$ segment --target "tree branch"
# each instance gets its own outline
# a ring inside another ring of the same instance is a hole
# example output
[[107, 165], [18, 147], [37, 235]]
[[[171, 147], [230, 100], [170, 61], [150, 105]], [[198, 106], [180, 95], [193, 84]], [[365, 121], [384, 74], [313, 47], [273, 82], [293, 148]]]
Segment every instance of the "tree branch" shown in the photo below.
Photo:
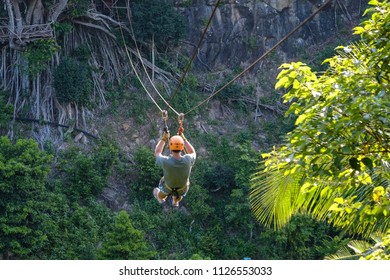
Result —
[[97, 29], [102, 31], [115, 40], [116, 40], [116, 36], [111, 33], [110, 31], [103, 27], [95, 24], [84, 22], [77, 20], [73, 20], [74, 23], [82, 25], [93, 28]]

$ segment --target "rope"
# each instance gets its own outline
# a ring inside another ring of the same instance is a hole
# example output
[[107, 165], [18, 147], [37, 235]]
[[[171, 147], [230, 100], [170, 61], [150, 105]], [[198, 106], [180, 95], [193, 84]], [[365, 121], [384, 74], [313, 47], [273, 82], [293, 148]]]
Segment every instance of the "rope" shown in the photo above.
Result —
[[219, 89], [197, 105], [192, 108], [187, 112], [186, 111], [185, 116], [202, 105], [221, 92], [231, 84], [241, 77], [247, 72], [251, 69], [259, 62], [270, 53], [285, 41], [293, 34], [309, 21], [314, 17], [325, 7], [333, 0], [328, 0], [313, 13], [294, 29], [284, 37], [270, 49], [261, 56], [254, 62], [239, 74], [226, 84]]
[[[147, 77], [153, 88], [165, 104], [177, 115], [179, 115], [179, 114], [164, 98], [158, 90], [154, 84], [148, 73], [144, 63], [143, 64], [142, 56], [139, 50], [138, 45], [135, 39], [135, 35], [131, 21], [131, 17], [129, 11], [130, 11], [129, 2], [127, 2], [126, 5], [127, 11], [127, 15], [129, 22], [131, 34], [136, 47], [137, 53], [142, 66]], [[123, 36], [123, 32], [122, 35], [122, 39], [124, 40]]]
[[173, 99], [177, 93], [183, 83], [189, 69], [193, 61], [201, 46], [206, 33], [214, 15], [221, 1], [222, 0], [218, 0], [218, 2], [216, 3], [211, 15], [207, 23], [206, 27], [203, 31], [202, 35], [195, 50], [194, 51], [190, 60], [186, 66], [185, 70], [179, 82], [178, 86], [177, 86], [171, 99]]
[[151, 95], [142, 81], [133, 63], [131, 58], [127, 47], [125, 43], [123, 32], [123, 30], [121, 26], [120, 27], [121, 34], [124, 44], [125, 44], [125, 48], [126, 54], [130, 63], [131, 66], [137, 78], [141, 84], [143, 88], [148, 95], [152, 101], [160, 111], [161, 112], [163, 111], [161, 107], [160, 107]]
[[[125, 46], [125, 50], [127, 57], [130, 62], [130, 64], [138, 80], [149, 97], [155, 105], [159, 110], [161, 112], [165, 111], [158, 105], [158, 104], [147, 89], [145, 85], [142, 81], [133, 63], [129, 53], [128, 48], [125, 42], [122, 25], [119, 25], [122, 39]], [[180, 114], [172, 108], [165, 100], [160, 94], [155, 87], [148, 74], [147, 73], [146, 68], [142, 60], [142, 56], [141, 56], [137, 46], [138, 55], [142, 65], [148, 77], [154, 88], [158, 93], [162, 99], [171, 109], [173, 111], [178, 115]], [[131, 29], [133, 37], [134, 42], [136, 42], [135, 39], [134, 33], [131, 25]], [[117, 16], [119, 19], [119, 15], [117, 10]], [[129, 17], [130, 26], [131, 22]], [[126, 10], [129, 10], [128, 6]]]

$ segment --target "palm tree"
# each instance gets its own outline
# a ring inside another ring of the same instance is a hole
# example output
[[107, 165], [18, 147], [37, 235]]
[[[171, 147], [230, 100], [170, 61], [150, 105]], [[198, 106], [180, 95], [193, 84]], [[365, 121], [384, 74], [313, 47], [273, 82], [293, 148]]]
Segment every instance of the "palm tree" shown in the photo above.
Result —
[[[388, 40], [390, 16], [390, 3], [372, 2], [373, 7], [366, 10], [372, 16], [355, 29], [355, 34], [361, 35], [361, 41], [345, 47], [337, 47], [338, 54], [324, 61], [330, 65], [324, 74], [316, 76], [307, 65], [300, 63], [282, 64], [276, 87], [288, 89], [283, 100], [291, 105], [286, 114], [293, 114], [297, 117], [294, 129], [288, 134], [282, 147], [264, 155], [264, 165], [253, 175], [250, 197], [253, 212], [260, 222], [279, 228], [286, 224], [294, 213], [304, 211], [321, 220], [329, 222], [351, 234], [366, 238], [375, 233], [380, 233], [384, 240], [389, 237], [390, 191], [390, 123], [387, 116], [390, 116], [390, 95], [388, 89], [390, 78], [389, 56], [390, 44]], [[384, 241], [384, 246], [388, 248], [389, 244]]]

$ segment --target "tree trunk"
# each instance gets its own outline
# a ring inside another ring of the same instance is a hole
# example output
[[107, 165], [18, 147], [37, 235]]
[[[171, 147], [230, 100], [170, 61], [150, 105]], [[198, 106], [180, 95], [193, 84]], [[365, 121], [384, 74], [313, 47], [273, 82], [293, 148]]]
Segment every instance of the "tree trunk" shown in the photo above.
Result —
[[60, 14], [62, 13], [66, 6], [68, 2], [68, 0], [60, 0], [59, 2], [53, 10], [49, 16], [49, 22], [53, 23], [56, 22]]
[[44, 22], [44, 8], [41, 0], [38, 0], [36, 4], [34, 10], [33, 8], [32, 20], [32, 24], [43, 24]]
[[25, 18], [26, 24], [32, 24], [32, 15], [38, 0], [33, 0], [30, 4], [27, 11], [26, 16], [26, 20]]
[[22, 32], [23, 28], [23, 23], [22, 16], [20, 11], [19, 2], [18, 0], [13, 0], [13, 6], [14, 14], [16, 22], [16, 29], [19, 39]]
[[14, 41], [15, 27], [14, 16], [12, 6], [10, 0], [6, 0], [7, 11], [9, 16], [9, 31], [10, 29], [9, 36], [9, 42], [10, 48], [14, 48]]

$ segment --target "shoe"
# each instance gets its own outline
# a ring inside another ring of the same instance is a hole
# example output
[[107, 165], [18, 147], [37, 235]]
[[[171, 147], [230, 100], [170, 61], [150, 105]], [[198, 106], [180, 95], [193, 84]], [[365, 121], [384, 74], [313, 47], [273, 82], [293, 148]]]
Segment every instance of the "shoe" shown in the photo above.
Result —
[[157, 201], [161, 204], [165, 202], [165, 199], [161, 199], [158, 195], [160, 192], [161, 191], [157, 188], [154, 188], [153, 193], [154, 196]]
[[177, 207], [179, 207], [179, 203], [182, 199], [182, 196], [181, 196], [178, 198], [177, 198], [173, 196], [172, 199], [172, 206]]

